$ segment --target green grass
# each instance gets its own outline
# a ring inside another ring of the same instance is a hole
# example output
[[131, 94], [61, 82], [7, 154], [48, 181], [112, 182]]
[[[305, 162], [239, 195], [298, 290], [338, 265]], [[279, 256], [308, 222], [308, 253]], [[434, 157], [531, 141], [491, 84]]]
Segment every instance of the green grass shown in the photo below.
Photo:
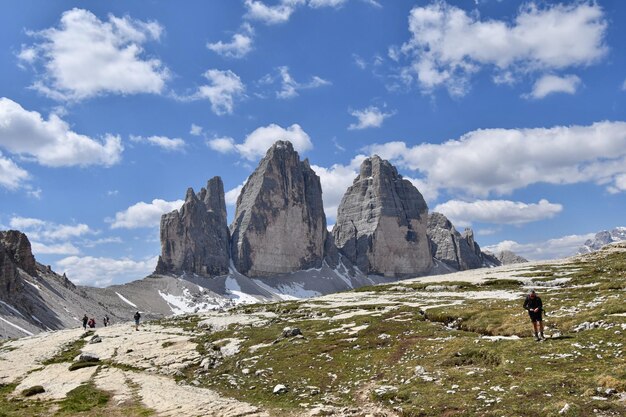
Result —
[[81, 338], [69, 343], [65, 346], [53, 357], [43, 362], [43, 365], [47, 365], [57, 363], [71, 362], [81, 353], [81, 349], [88, 343], [83, 339], [91, 334], [87, 332], [81, 336]]
[[89, 411], [98, 408], [104, 408], [108, 403], [111, 397], [112, 396], [108, 393], [98, 389], [92, 384], [88, 383], [89, 384], [83, 384], [67, 393], [66, 398], [59, 403], [60, 406], [58, 415], [73, 415], [77, 413]]

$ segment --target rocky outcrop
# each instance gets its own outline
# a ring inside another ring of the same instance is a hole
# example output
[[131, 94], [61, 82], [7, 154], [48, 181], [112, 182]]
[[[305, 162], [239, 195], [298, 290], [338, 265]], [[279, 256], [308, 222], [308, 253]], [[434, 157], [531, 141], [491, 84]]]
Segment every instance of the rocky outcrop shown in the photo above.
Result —
[[427, 206], [420, 192], [409, 181], [404, 179], [390, 163], [376, 156], [364, 160], [361, 165], [359, 174], [345, 194], [338, 209], [337, 222], [332, 230], [338, 250], [364, 273], [398, 277], [416, 276], [427, 273], [433, 265], [426, 232], [428, 212]]
[[22, 291], [24, 284], [20, 278], [18, 268], [30, 275], [36, 275], [36, 262], [31, 250], [31, 246], [27, 237], [24, 233], [14, 230], [0, 231], [0, 298], [6, 300], [10, 299]]
[[227, 274], [229, 270], [229, 231], [227, 225], [226, 210], [223, 184], [220, 177], [215, 177], [208, 181], [207, 186], [196, 195], [191, 187], [187, 191], [184, 203], [180, 210], [176, 210], [162, 216], [160, 233], [162, 252], [157, 265], [156, 272], [162, 274], [168, 273], [179, 274], [187, 272], [210, 277]]
[[287, 273], [305, 269], [321, 267], [326, 254], [325, 246], [331, 249], [332, 245], [327, 239], [326, 219], [323, 207], [320, 180], [310, 166], [308, 160], [301, 161], [290, 141], [278, 141], [268, 151], [244, 186], [238, 199], [235, 217], [230, 229], [231, 235], [231, 256], [235, 266], [239, 272], [250, 277], [256, 277]]
[[527, 263], [528, 260], [518, 255], [513, 252], [508, 250], [501, 251], [496, 257], [502, 265], [506, 265], [522, 263]]
[[455, 270], [465, 270], [478, 268], [486, 266], [495, 266], [500, 265], [500, 261], [496, 257], [482, 252], [479, 245], [475, 242], [473, 230], [467, 227], [462, 234], [458, 232], [446, 216], [440, 213], [434, 212], [429, 215], [428, 222], [428, 235], [430, 242], [432, 256]]

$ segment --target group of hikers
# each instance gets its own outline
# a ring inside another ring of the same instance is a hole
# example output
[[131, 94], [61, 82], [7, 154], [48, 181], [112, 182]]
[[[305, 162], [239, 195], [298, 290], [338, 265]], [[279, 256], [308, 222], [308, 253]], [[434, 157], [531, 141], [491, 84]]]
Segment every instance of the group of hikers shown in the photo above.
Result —
[[[89, 318], [86, 313], [82, 320], [82, 326], [85, 331], [87, 327], [92, 328], [96, 328], [96, 322], [94, 318]], [[135, 328], [137, 332], [139, 329], [139, 325], [141, 314], [137, 310], [133, 317], [135, 322]], [[107, 327], [111, 322], [109, 316], [105, 314], [103, 321], [104, 327]]]

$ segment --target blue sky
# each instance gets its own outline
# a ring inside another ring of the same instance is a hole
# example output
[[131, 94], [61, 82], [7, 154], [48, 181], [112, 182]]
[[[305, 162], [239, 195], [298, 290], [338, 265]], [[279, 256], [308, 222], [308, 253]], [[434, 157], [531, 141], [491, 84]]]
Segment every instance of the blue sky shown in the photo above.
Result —
[[625, 224], [626, 195], [626, 2], [614, 0], [563, 2], [496, 0], [421, 1], [415, 0], [267, 0], [54, 2], [7, 0], [0, 18], [0, 227], [24, 230], [30, 236], [37, 259], [81, 284], [106, 285], [140, 278], [153, 271], [159, 251], [158, 222], [161, 214], [179, 207], [187, 186], [199, 190], [211, 176], [221, 175], [227, 191], [229, 219], [240, 187], [274, 139], [290, 139], [321, 177], [328, 224], [333, 225], [337, 205], [365, 156], [375, 153], [391, 160], [423, 193], [431, 211], [443, 211], [458, 227], [473, 226], [480, 244], [494, 250], [508, 248], [536, 260], [571, 254], [593, 232]]

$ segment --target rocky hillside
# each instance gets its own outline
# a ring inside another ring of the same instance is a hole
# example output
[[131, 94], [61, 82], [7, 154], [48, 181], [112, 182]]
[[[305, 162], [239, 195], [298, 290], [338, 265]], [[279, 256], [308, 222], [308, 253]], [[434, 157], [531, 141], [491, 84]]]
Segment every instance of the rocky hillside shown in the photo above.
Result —
[[618, 242], [626, 240], [626, 227], [617, 227], [611, 230], [606, 230], [596, 233], [593, 239], [587, 240], [578, 250], [578, 254], [583, 254], [590, 253], [596, 251], [600, 249], [604, 246], [611, 243]]
[[[366, 415], [387, 416], [620, 416], [626, 414], [626, 362], [624, 358], [624, 335], [626, 331], [626, 244], [614, 244], [599, 252], [556, 262], [537, 262], [413, 279], [305, 300], [243, 306], [228, 311], [188, 315], [144, 323], [137, 332], [129, 322], [87, 333], [77, 329], [50, 332], [7, 342], [0, 346], [0, 412], [13, 416], [55, 415], [194, 416], [362, 416]], [[538, 344], [530, 335], [530, 323], [521, 306], [526, 291], [534, 287], [544, 301], [547, 340]]]

